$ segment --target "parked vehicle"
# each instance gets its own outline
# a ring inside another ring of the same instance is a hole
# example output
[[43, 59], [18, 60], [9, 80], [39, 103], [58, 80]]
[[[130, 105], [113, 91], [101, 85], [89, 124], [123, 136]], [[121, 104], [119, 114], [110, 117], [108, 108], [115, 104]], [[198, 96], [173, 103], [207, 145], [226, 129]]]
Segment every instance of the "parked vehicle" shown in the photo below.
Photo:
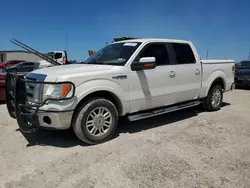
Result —
[[24, 62], [26, 60], [10, 60], [3, 63], [0, 63], [0, 73], [3, 72], [5, 72], [6, 68], [11, 67], [9, 66], [13, 66], [21, 62]]
[[6, 93], [5, 89], [5, 85], [6, 73], [0, 73], [0, 101], [2, 101], [0, 102], [5, 101], [5, 91]]
[[81, 64], [72, 64], [64, 66], [56, 66], [44, 69], [38, 69], [27, 74], [25, 77], [8, 73], [6, 81], [7, 85], [6, 89], [7, 95], [7, 106], [10, 116], [17, 119], [18, 124], [21, 130], [28, 133], [34, 132], [40, 127], [50, 128], [59, 130], [64, 129], [68, 129], [72, 126], [77, 137], [84, 142], [91, 144], [97, 144], [108, 140], [113, 137], [120, 117], [128, 117], [129, 121], [134, 121], [183, 109], [195, 106], [202, 104], [205, 109], [209, 111], [215, 111], [220, 109], [223, 98], [223, 93], [234, 89], [234, 80], [235, 62], [232, 60], [201, 60], [192, 42], [180, 40], [158, 39], [134, 39], [129, 40], [114, 42], [106, 46], [91, 56]]
[[19, 63], [13, 66], [6, 69], [6, 72], [19, 73], [25, 73], [30, 72], [38, 68], [38, 63], [36, 62], [22, 62], [20, 63]]
[[235, 74], [235, 82], [236, 86], [242, 86], [242, 87], [246, 86], [250, 86], [250, 59], [249, 61], [245, 60], [246, 61], [242, 61], [238, 63], [236, 63], [235, 69], [236, 67]]
[[[50, 58], [55, 60], [57, 62], [62, 65], [68, 64], [67, 53], [66, 51], [53, 51], [49, 52], [45, 54], [43, 54]], [[48, 67], [55, 66], [48, 61], [46, 60], [40, 60], [42, 61], [38, 61], [39, 65], [39, 69], [40, 68]]]

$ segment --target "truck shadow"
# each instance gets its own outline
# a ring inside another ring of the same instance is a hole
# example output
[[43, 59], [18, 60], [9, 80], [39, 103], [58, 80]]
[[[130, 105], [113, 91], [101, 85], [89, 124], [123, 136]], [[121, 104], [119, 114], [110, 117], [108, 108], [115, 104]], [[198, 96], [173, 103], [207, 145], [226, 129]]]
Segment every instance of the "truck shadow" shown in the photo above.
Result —
[[[117, 131], [117, 133], [113, 139], [117, 139], [121, 133], [128, 133], [132, 134], [138, 132], [162, 126], [169, 126], [169, 124], [183, 120], [191, 118], [199, 114], [204, 112], [198, 107], [191, 108], [180, 111], [154, 117], [138, 121], [132, 122], [127, 121], [123, 119], [119, 124]], [[22, 133], [28, 142], [27, 147], [38, 146], [51, 146], [64, 148], [73, 147], [79, 145], [84, 146], [88, 146], [80, 141], [74, 134], [72, 129], [67, 130], [63, 131], [57, 131], [45, 130], [41, 129], [36, 132], [37, 133], [29, 134]], [[229, 105], [231, 104], [223, 102], [222, 108]]]
[[[209, 113], [208, 112], [203, 110], [199, 107], [195, 107], [187, 109], [186, 109], [170, 113], [163, 115], [157, 116], [155, 117], [142, 120], [133, 122], [130, 122], [125, 120], [119, 124], [119, 129], [118, 134], [121, 133], [134, 133], [139, 132], [145, 130], [151, 129], [157, 127], [164, 126], [172, 123], [191, 118], [205, 112]], [[225, 102], [223, 102], [221, 108], [232, 104]]]

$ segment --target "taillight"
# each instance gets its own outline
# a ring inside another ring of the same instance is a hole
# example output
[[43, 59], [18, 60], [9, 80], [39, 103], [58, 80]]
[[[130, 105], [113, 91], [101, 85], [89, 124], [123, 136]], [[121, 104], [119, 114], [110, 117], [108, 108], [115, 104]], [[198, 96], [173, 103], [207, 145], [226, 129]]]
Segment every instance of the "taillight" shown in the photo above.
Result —
[[235, 64], [234, 66], [233, 64], [232, 69], [233, 74], [235, 74]]

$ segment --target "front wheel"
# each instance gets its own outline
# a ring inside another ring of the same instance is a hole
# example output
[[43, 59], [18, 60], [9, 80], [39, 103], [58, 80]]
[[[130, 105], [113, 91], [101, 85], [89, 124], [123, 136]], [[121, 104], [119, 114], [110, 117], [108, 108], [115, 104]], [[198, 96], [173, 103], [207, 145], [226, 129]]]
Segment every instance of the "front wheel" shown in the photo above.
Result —
[[208, 95], [204, 101], [203, 105], [203, 109], [204, 108], [209, 111], [216, 111], [220, 109], [223, 99], [223, 91], [221, 86], [219, 85], [214, 85], [210, 90], [208, 94]]
[[77, 110], [75, 116], [74, 114], [73, 122], [72, 126], [75, 133], [78, 138], [82, 141], [88, 144], [98, 144], [106, 141], [112, 138], [116, 130], [118, 122], [118, 113], [116, 108], [114, 104], [108, 100], [101, 98], [94, 98], [96, 99], [91, 99], [82, 104]]

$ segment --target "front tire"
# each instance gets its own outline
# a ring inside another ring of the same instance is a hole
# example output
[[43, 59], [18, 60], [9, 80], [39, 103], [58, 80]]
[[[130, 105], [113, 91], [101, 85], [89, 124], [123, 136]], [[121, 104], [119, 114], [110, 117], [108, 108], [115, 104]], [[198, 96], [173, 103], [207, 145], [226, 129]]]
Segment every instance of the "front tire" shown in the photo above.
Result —
[[219, 85], [214, 85], [210, 90], [207, 97], [205, 99], [203, 104], [203, 108], [204, 108], [208, 111], [215, 111], [219, 110], [222, 104], [223, 98], [223, 91], [221, 86]]
[[112, 138], [115, 133], [117, 127], [118, 121], [118, 113], [116, 108], [114, 104], [110, 101], [103, 98], [95, 98], [87, 100], [84, 104], [80, 105], [75, 114], [73, 120], [73, 124], [72, 124], [74, 132], [79, 139], [84, 142], [88, 144], [98, 144], [107, 141]]

